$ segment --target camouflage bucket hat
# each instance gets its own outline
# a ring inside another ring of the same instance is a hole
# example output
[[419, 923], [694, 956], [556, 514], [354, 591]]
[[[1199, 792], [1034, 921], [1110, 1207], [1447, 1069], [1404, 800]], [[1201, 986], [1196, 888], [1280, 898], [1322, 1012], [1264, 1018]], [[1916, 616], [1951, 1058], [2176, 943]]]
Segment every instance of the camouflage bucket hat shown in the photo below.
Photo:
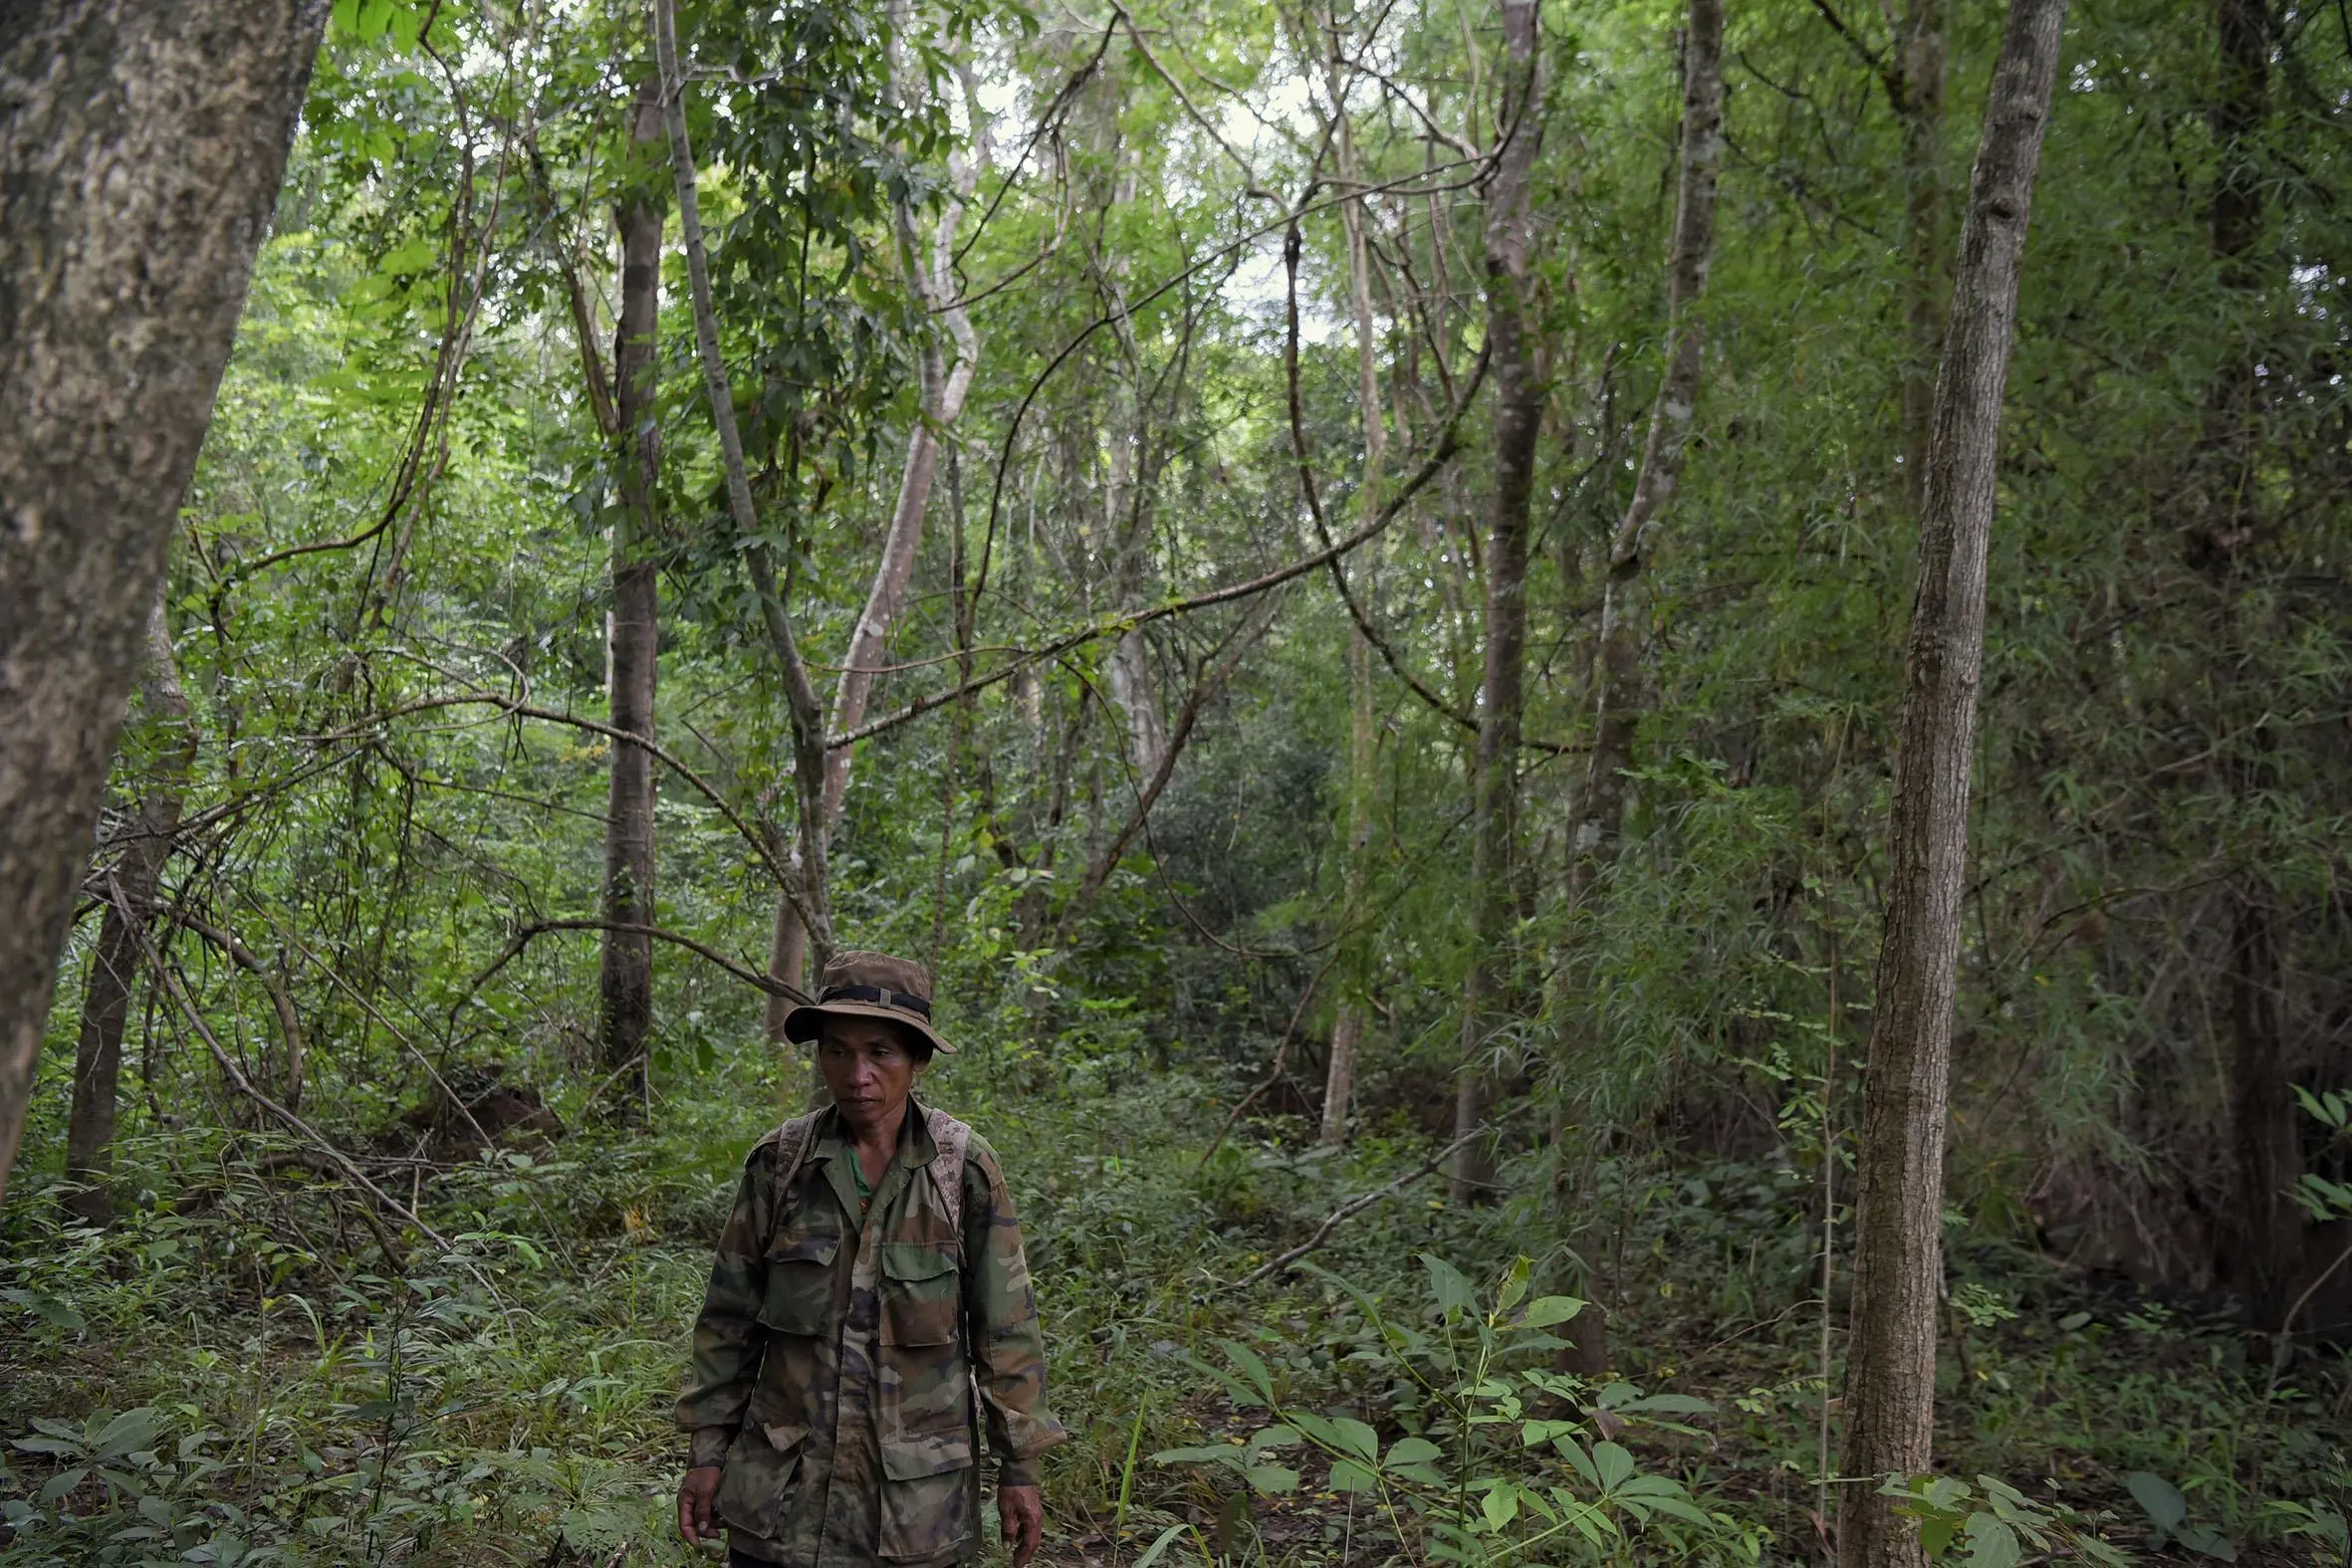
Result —
[[922, 965], [866, 950], [839, 953], [824, 968], [816, 1002], [793, 1008], [784, 1021], [785, 1037], [800, 1044], [817, 1038], [824, 1015], [882, 1018], [904, 1024], [923, 1036], [940, 1052], [953, 1053], [956, 1048], [931, 1025], [931, 985]]

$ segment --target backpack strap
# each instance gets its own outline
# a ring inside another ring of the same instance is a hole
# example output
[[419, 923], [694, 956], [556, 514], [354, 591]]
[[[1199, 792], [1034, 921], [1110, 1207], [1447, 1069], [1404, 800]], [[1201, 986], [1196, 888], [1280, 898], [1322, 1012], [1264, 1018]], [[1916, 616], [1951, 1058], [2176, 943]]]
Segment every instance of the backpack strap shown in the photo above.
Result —
[[775, 1205], [771, 1217], [772, 1227], [783, 1220], [783, 1206], [791, 1185], [814, 1143], [814, 1132], [821, 1112], [811, 1112], [786, 1120], [769, 1137], [776, 1145]]
[[935, 1189], [943, 1211], [956, 1237], [960, 1264], [962, 1248], [963, 1180], [972, 1132], [970, 1127], [941, 1110], [934, 1108], [927, 1111], [927, 1125], [937, 1151], [930, 1168]]

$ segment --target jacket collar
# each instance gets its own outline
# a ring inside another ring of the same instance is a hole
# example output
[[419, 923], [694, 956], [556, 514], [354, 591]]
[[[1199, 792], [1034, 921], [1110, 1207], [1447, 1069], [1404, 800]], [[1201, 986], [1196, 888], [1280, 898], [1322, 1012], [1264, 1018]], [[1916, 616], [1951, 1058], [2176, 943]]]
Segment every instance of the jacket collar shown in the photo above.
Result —
[[[938, 1150], [930, 1131], [928, 1109], [910, 1092], [897, 1143], [893, 1163], [914, 1167], [928, 1166], [936, 1159]], [[811, 1159], [827, 1158], [847, 1150], [849, 1140], [837, 1107], [828, 1103], [821, 1115]]]

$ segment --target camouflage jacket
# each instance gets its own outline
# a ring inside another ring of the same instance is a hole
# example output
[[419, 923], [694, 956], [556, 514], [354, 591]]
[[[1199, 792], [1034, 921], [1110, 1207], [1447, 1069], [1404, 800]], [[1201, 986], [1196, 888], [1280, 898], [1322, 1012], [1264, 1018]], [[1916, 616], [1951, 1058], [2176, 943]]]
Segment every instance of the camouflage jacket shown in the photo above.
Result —
[[877, 1560], [933, 1567], [967, 1559], [979, 1550], [975, 1391], [1003, 1484], [1035, 1483], [1034, 1458], [1066, 1435], [1045, 1407], [1043, 1337], [1013, 1205], [995, 1151], [972, 1134], [963, 1171], [960, 1236], [928, 1169], [939, 1153], [924, 1109], [910, 1098], [896, 1153], [860, 1221], [852, 1152], [834, 1110], [822, 1112], [798, 1169], [780, 1191], [779, 1128], [751, 1150], [694, 1330], [691, 1378], [675, 1409], [679, 1427], [692, 1434], [691, 1463], [725, 1465], [716, 1505], [738, 1551], [795, 1568], [844, 1568]]

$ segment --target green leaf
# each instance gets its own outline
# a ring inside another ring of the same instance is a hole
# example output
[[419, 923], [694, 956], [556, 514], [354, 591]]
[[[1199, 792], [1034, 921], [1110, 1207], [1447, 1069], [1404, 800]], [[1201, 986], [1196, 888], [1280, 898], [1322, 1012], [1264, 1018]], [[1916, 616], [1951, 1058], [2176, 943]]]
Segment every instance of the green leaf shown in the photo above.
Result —
[[168, 1415], [151, 1407], [137, 1407], [113, 1418], [91, 1443], [94, 1456], [102, 1458], [118, 1457], [148, 1447], [169, 1423]]
[[1531, 1259], [1524, 1255], [1516, 1259], [1498, 1291], [1498, 1310], [1505, 1313], [1527, 1296]]
[[1583, 1479], [1596, 1487], [1600, 1485], [1599, 1473], [1592, 1459], [1579, 1443], [1564, 1438], [1555, 1445], [1558, 1453], [1575, 1468]]
[[1433, 1254], [1423, 1253], [1420, 1259], [1431, 1278], [1434, 1296], [1442, 1310], [1450, 1316], [1466, 1311], [1475, 1303], [1475, 1292], [1467, 1277], [1449, 1263]]
[[1247, 1466], [1244, 1470], [1245, 1476], [1253, 1487], [1264, 1493], [1281, 1494], [1295, 1490], [1299, 1483], [1299, 1472], [1286, 1465], [1267, 1463]]
[[1147, 1456], [1154, 1463], [1204, 1463], [1219, 1462], [1238, 1463], [1243, 1451], [1229, 1446], [1202, 1446], [1161, 1451]]
[[2128, 1489], [2160, 1530], [2168, 1534], [2177, 1530], [2187, 1516], [2187, 1502], [2183, 1494], [2168, 1481], [2150, 1471], [2136, 1470], [2126, 1476]]
[[79, 1486], [89, 1471], [86, 1466], [77, 1466], [54, 1475], [37, 1492], [37, 1500], [45, 1504], [55, 1503]]
[[1521, 1508], [1518, 1488], [1506, 1480], [1488, 1491], [1481, 1502], [1481, 1512], [1490, 1528], [1499, 1531], [1516, 1519]]
[[1135, 1560], [1131, 1568], [1151, 1568], [1168, 1547], [1189, 1526], [1183, 1520], [1166, 1527], [1158, 1537]]
[[1334, 1461], [1330, 1468], [1328, 1485], [1334, 1492], [1373, 1492], [1378, 1490], [1379, 1482], [1372, 1470], [1356, 1461], [1342, 1458]]
[[1670, 1393], [1649, 1396], [1618, 1407], [1617, 1411], [1622, 1414], [1712, 1414], [1715, 1407], [1709, 1402], [1694, 1396]]
[[1391, 1466], [1412, 1463], [1423, 1463], [1443, 1457], [1443, 1452], [1437, 1445], [1422, 1437], [1407, 1437], [1399, 1440], [1388, 1451], [1386, 1463]]
[[1635, 1473], [1636, 1465], [1630, 1452], [1616, 1443], [1604, 1441], [1594, 1445], [1592, 1453], [1593, 1461], [1604, 1490], [1613, 1488]]
[[1528, 1420], [1522, 1426], [1523, 1447], [1534, 1447], [1576, 1434], [1582, 1426], [1581, 1422], [1562, 1420]]
[[1980, 1512], [1970, 1515], [1967, 1526], [1968, 1551], [1964, 1560], [1972, 1568], [2015, 1568], [2021, 1557], [2017, 1536], [2009, 1524], [1991, 1513]]
[[1273, 1381], [1269, 1370], [1262, 1359], [1250, 1348], [1232, 1340], [1219, 1340], [1219, 1344], [1267, 1403], [1271, 1405], [1274, 1400]]
[[2181, 1544], [2196, 1553], [2226, 1562], [2234, 1562], [2237, 1559], [2234, 1544], [2218, 1532], [2201, 1525], [2188, 1525], [2179, 1532], [2178, 1538]]
[[1570, 1320], [1580, 1314], [1586, 1303], [1575, 1297], [1554, 1295], [1537, 1298], [1529, 1303], [1518, 1326], [1529, 1329], [1540, 1329]]
[[1344, 1450], [1350, 1454], [1367, 1461], [1376, 1461], [1379, 1453], [1377, 1433], [1370, 1426], [1352, 1418], [1335, 1418], [1332, 1424]]
[[6, 1300], [23, 1308], [46, 1321], [70, 1331], [81, 1331], [87, 1327], [86, 1319], [72, 1306], [59, 1298], [42, 1293], [14, 1288], [0, 1289], [0, 1300]]

